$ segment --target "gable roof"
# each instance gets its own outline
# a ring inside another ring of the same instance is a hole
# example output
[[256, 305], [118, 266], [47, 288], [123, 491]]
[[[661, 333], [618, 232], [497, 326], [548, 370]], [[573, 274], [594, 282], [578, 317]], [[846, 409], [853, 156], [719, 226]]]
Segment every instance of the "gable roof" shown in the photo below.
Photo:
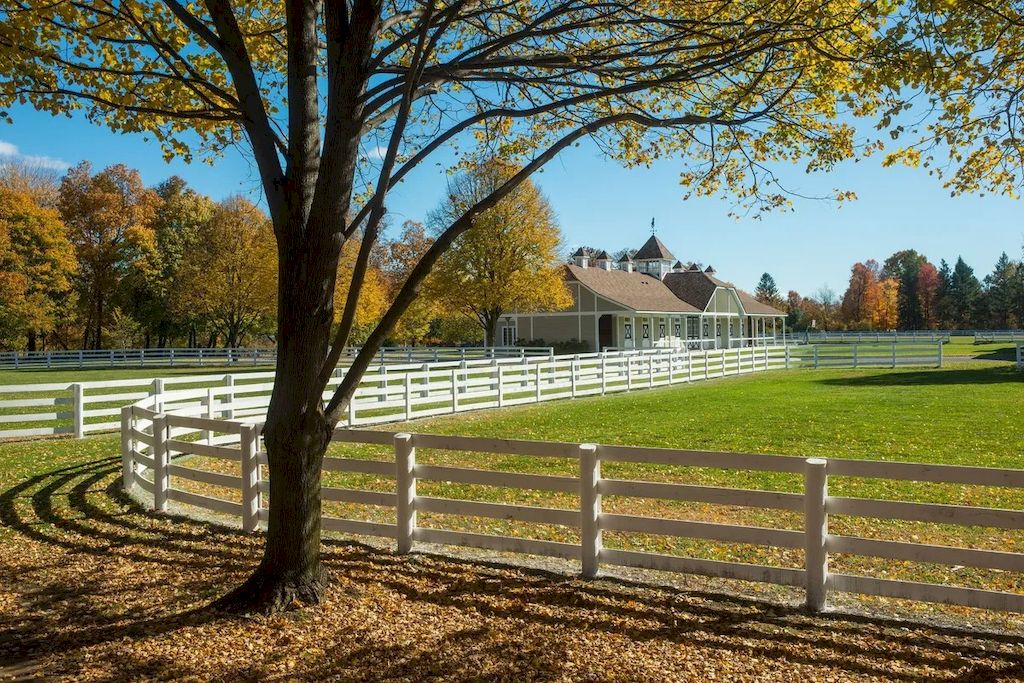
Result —
[[683, 313], [696, 313], [700, 311], [692, 305], [676, 296], [661, 280], [645, 274], [620, 270], [606, 270], [599, 268], [584, 268], [570, 264], [565, 266], [567, 273], [567, 279], [577, 281], [601, 297], [635, 311]]
[[653, 234], [636, 253], [633, 258], [636, 260], [671, 260], [675, 258], [663, 243]]
[[580, 247], [571, 255], [573, 258], [578, 257], [590, 257], [591, 251], [584, 247]]
[[785, 313], [758, 301], [750, 294], [736, 287], [732, 284], [718, 279], [708, 272], [697, 269], [680, 272], [667, 273], [663, 281], [674, 295], [703, 312], [710, 302], [717, 288], [724, 288], [734, 290], [746, 314], [781, 316], [785, 316]]
[[603, 250], [596, 254], [595, 260], [611, 260], [611, 258], [607, 251]]

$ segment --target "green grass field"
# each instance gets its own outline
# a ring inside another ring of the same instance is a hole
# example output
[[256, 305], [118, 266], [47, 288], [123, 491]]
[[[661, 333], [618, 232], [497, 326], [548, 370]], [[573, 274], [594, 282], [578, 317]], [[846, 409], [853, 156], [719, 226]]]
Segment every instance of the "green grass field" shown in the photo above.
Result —
[[[1007, 365], [974, 360], [939, 369], [805, 370], [759, 374], [656, 390], [486, 411], [380, 427], [389, 430], [779, 454], [1024, 468], [1024, 376]], [[1000, 550], [1024, 549], [1024, 532], [832, 516], [832, 533]], [[924, 484], [832, 477], [831, 494], [1024, 509], [1024, 491], [974, 486]], [[116, 437], [99, 437], [77, 442], [67, 440], [0, 444], [0, 487], [7, 488], [38, 474], [117, 453]], [[833, 556], [834, 571], [1024, 592], [1024, 575], [970, 568], [952, 568], [861, 557]], [[783, 566], [802, 566], [801, 551], [636, 534], [605, 533], [605, 546]], [[717, 505], [606, 497], [604, 511], [796, 529], [803, 523], [799, 514]], [[782, 491], [801, 491], [801, 478], [793, 475], [606, 462], [604, 476]], [[418, 462], [505, 471], [574, 475], [576, 463], [566, 460], [417, 449]], [[575, 495], [420, 481], [420, 495], [578, 509]], [[420, 513], [420, 525], [575, 542], [579, 538], [575, 529], [498, 520]], [[393, 492], [392, 478], [330, 472], [324, 479], [327, 485]], [[328, 502], [324, 513], [336, 516], [393, 523], [394, 510]], [[389, 447], [333, 445], [331, 455], [391, 460]], [[179, 480], [175, 486], [233, 499], [233, 492]], [[193, 466], [231, 472], [231, 464], [195, 457]]]

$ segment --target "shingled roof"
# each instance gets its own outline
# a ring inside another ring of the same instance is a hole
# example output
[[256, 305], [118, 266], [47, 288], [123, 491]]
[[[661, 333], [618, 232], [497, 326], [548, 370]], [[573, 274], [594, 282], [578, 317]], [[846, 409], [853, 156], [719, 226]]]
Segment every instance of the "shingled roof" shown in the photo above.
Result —
[[636, 260], [672, 260], [675, 258], [664, 244], [653, 234], [636, 253], [633, 258]]
[[714, 295], [716, 289], [720, 287], [735, 290], [746, 314], [784, 316], [784, 312], [775, 309], [756, 300], [753, 296], [730, 283], [720, 280], [708, 272], [696, 269], [680, 272], [667, 273], [663, 281], [666, 286], [674, 295], [703, 312]]
[[660, 280], [645, 274], [618, 270], [606, 270], [599, 268], [585, 268], [573, 265], [565, 265], [569, 279], [577, 281], [602, 297], [627, 308], [639, 311], [692, 313], [700, 312], [697, 308], [679, 298]]

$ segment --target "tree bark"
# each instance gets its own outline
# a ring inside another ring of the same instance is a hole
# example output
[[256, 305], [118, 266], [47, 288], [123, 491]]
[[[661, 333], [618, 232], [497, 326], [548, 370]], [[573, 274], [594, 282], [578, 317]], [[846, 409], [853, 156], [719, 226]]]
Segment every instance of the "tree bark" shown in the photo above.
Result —
[[255, 572], [245, 583], [213, 604], [215, 608], [235, 613], [271, 614], [296, 606], [319, 603], [328, 577], [320, 561], [321, 521], [320, 491], [323, 459], [336, 423], [326, 417], [322, 397], [324, 384], [319, 377], [327, 353], [333, 314], [333, 295], [337, 260], [326, 256], [315, 240], [303, 240], [303, 244], [279, 246], [278, 325], [275, 385], [263, 430], [263, 441], [268, 460], [271, 503], [263, 557]]

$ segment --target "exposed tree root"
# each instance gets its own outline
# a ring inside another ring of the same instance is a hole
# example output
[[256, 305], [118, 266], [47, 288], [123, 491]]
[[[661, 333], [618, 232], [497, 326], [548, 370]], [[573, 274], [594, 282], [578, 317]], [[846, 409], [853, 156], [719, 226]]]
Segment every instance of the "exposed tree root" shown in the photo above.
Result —
[[267, 616], [320, 603], [330, 578], [326, 571], [320, 568], [313, 572], [300, 575], [270, 573], [261, 566], [241, 585], [222, 597], [210, 604], [210, 608], [216, 611], [239, 615], [263, 615]]

